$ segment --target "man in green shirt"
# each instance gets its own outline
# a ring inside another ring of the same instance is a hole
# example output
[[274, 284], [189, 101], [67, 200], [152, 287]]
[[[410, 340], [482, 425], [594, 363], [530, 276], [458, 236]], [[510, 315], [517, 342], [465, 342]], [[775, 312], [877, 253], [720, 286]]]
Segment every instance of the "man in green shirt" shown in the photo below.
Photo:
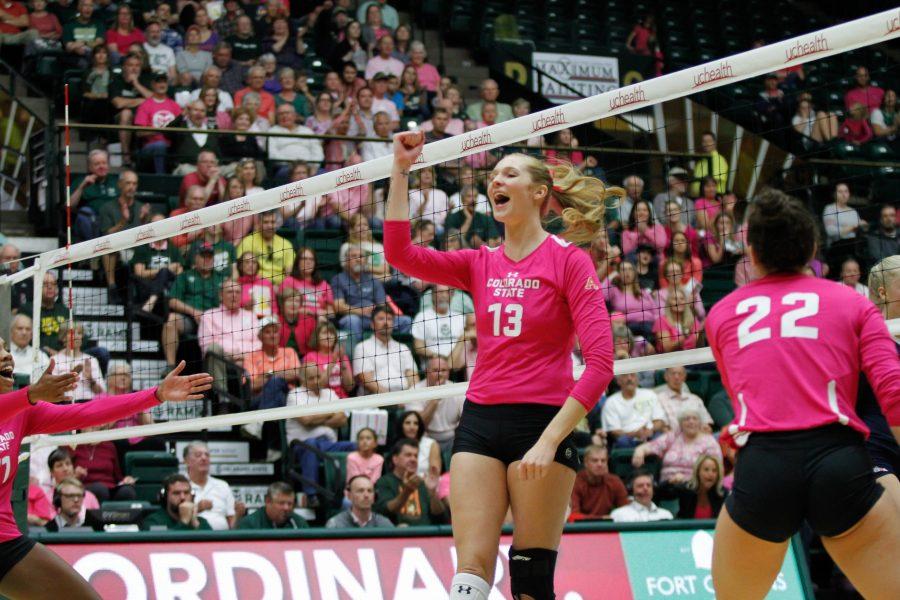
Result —
[[492, 217], [476, 210], [477, 190], [474, 186], [466, 184], [461, 188], [460, 196], [462, 205], [460, 210], [454, 212], [447, 216], [444, 225], [445, 230], [450, 229], [458, 229], [463, 236], [467, 246], [476, 249], [486, 243], [493, 245], [499, 242], [500, 235]]
[[[134, 276], [134, 281], [137, 288], [137, 301], [142, 304], [141, 310], [145, 313], [145, 318], [151, 314], [160, 319], [165, 313], [161, 311], [163, 303], [159, 301], [171, 286], [178, 275], [183, 272], [182, 255], [171, 239], [139, 245], [134, 249], [134, 253], [130, 263]], [[165, 219], [164, 215], [154, 214], [150, 223]]]
[[[100, 207], [99, 223], [101, 234], [108, 235], [136, 227], [149, 222], [150, 214], [150, 205], [137, 201], [136, 196], [138, 188], [138, 176], [134, 171], [126, 170], [120, 174], [118, 181], [119, 194], [117, 199], [108, 201]], [[114, 251], [102, 255], [102, 261], [109, 290], [109, 301], [115, 303], [121, 302], [115, 280], [115, 274], [119, 253]]]
[[170, 291], [169, 304], [170, 312], [162, 331], [161, 339], [166, 360], [168, 366], [174, 367], [176, 363], [177, 348], [180, 335], [196, 333], [200, 318], [204, 311], [219, 306], [221, 285], [226, 276], [214, 272], [214, 248], [208, 242], [201, 245], [194, 256], [194, 266], [177, 277]]
[[104, 43], [105, 30], [102, 22], [94, 19], [94, 0], [80, 0], [78, 4], [78, 13], [74, 19], [64, 24], [62, 36], [62, 43], [72, 65], [84, 69], [90, 68], [91, 55], [95, 47]]
[[177, 473], [168, 476], [163, 482], [161, 494], [163, 506], [158, 510], [150, 514], [141, 522], [140, 529], [146, 531], [160, 526], [170, 530], [213, 530], [204, 518], [197, 516], [198, 511], [197, 506], [193, 501], [190, 481], [184, 475]]
[[417, 475], [419, 443], [413, 439], [405, 438], [400, 440], [394, 445], [392, 455], [393, 470], [380, 477], [375, 485], [377, 500], [374, 510], [386, 516], [399, 525], [428, 525], [439, 524], [443, 521], [444, 507], [438, 498], [436, 492], [439, 478], [430, 476], [423, 480]]
[[294, 512], [295, 504], [295, 492], [289, 484], [277, 480], [268, 487], [265, 497], [265, 506], [242, 518], [237, 527], [239, 529], [300, 529], [309, 528], [308, 522]]
[[[88, 156], [88, 174], [75, 178], [72, 185], [71, 204], [74, 218], [73, 229], [73, 235], [74, 241], [85, 241], [99, 236], [99, 229], [96, 223], [100, 208], [108, 201], [114, 200], [119, 196], [118, 179], [118, 174], [110, 173], [108, 152], [103, 149], [93, 149]], [[65, 206], [61, 205], [64, 211]]]

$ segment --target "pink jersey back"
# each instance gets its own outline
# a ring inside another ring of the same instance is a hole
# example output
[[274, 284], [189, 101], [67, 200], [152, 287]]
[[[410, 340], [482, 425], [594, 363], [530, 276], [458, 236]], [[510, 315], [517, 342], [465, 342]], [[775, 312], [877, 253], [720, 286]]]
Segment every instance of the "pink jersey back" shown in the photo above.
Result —
[[[597, 275], [589, 256], [579, 248], [551, 235], [535, 250], [521, 261], [511, 261], [502, 248], [442, 252], [411, 245], [408, 221], [386, 221], [384, 227], [386, 256], [389, 262], [405, 273], [428, 281], [442, 283], [468, 291], [473, 298], [477, 327], [478, 359], [470, 381], [467, 397], [474, 402], [486, 404], [509, 403], [535, 403], [561, 406], [570, 394], [589, 409], [595, 405], [611, 379], [613, 354], [609, 321]], [[587, 370], [576, 385], [573, 380], [571, 354], [576, 333], [581, 344]]]
[[860, 369], [866, 373], [886, 414], [900, 403], [900, 366], [894, 344], [879, 312], [871, 302], [848, 287], [826, 280], [800, 275], [769, 275], [739, 288], [714, 306], [706, 320], [706, 332], [725, 386], [733, 403], [736, 417], [731, 431], [781, 431], [813, 428], [836, 422], [850, 426], [867, 435], [869, 431], [855, 413], [856, 396]]

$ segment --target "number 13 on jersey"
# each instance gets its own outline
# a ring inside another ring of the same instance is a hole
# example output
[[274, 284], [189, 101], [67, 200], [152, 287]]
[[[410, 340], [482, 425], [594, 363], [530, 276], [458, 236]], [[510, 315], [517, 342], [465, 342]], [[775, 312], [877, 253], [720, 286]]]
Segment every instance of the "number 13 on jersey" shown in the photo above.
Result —
[[523, 309], [522, 304], [514, 303], [509, 304], [495, 303], [488, 306], [487, 311], [492, 314], [492, 332], [495, 337], [503, 336], [508, 337], [517, 337], [521, 334]]

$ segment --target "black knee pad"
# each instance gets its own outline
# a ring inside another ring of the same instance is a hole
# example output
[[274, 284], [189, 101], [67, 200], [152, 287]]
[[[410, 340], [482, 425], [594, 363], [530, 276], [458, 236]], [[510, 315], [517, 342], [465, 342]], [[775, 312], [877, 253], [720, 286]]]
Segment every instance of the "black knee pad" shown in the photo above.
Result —
[[554, 585], [554, 575], [558, 551], [540, 548], [516, 549], [511, 547], [509, 553], [509, 563], [511, 592], [515, 600], [520, 600], [523, 594], [537, 600], [555, 600]]

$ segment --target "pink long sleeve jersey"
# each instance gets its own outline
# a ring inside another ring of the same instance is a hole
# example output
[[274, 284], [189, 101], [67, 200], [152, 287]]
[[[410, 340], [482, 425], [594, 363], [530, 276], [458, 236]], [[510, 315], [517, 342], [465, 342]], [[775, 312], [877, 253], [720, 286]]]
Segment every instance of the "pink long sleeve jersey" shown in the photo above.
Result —
[[18, 466], [18, 456], [22, 439], [30, 435], [55, 433], [113, 422], [156, 405], [158, 401], [155, 395], [157, 387], [151, 389], [124, 395], [106, 397], [103, 401], [93, 401], [77, 404], [52, 404], [41, 402], [0, 423], [0, 543], [14, 539], [22, 535], [16, 525], [11, 506], [11, 494]]
[[[466, 290], [472, 297], [475, 309], [479, 357], [470, 381], [467, 398], [479, 404], [532, 403], [561, 406], [570, 395], [590, 410], [595, 405], [612, 378], [613, 350], [609, 319], [597, 275], [587, 253], [551, 234], [531, 254], [517, 262], [505, 256], [503, 247], [445, 252], [413, 245], [408, 221], [385, 221], [384, 226], [385, 255], [389, 263], [408, 275]], [[586, 369], [577, 384], [573, 381], [571, 354], [576, 333], [580, 342]]]
[[32, 406], [28, 398], [28, 387], [0, 395], [0, 422], [3, 422], [11, 418], [20, 412]]
[[900, 365], [895, 346], [880, 314], [873, 304], [850, 288], [831, 281], [799, 275], [777, 274], [761, 278], [734, 291], [712, 308], [706, 322], [707, 337], [726, 388], [733, 403], [736, 417], [731, 432], [803, 430], [838, 422], [868, 435], [868, 429], [854, 412], [860, 368], [866, 374], [889, 422], [896, 425], [900, 416]]

